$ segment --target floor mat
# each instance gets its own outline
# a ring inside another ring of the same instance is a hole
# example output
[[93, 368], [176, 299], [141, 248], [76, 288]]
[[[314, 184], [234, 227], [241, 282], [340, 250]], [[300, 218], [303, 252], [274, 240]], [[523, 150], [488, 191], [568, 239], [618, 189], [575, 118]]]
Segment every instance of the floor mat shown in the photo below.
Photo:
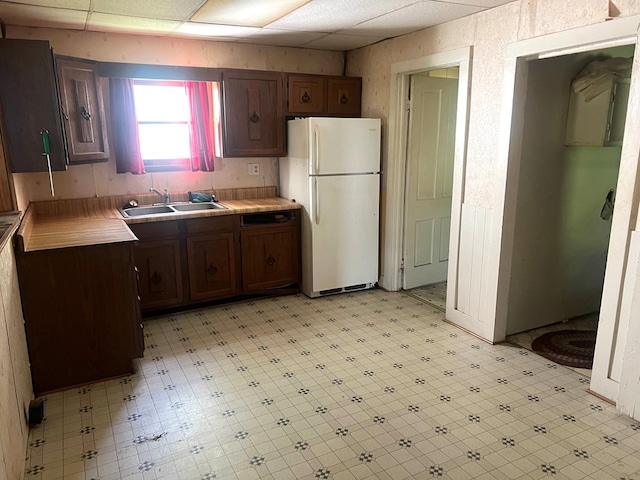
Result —
[[537, 338], [532, 343], [532, 348], [534, 352], [546, 358], [562, 365], [578, 368], [592, 368], [596, 337], [596, 332], [584, 330], [561, 330], [563, 331], [548, 332]]

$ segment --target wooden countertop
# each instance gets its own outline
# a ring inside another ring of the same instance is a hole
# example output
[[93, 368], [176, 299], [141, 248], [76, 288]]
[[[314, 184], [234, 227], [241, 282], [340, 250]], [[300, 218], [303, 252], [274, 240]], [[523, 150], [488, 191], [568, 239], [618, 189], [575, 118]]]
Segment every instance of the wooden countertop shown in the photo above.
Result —
[[117, 208], [89, 209], [85, 208], [75, 209], [73, 213], [57, 212], [57, 214], [39, 213], [30, 204], [17, 233], [18, 246], [23, 252], [136, 241], [136, 237], [126, 224], [155, 222], [182, 219], [264, 212], [269, 211], [300, 209], [300, 204], [278, 197], [269, 197], [238, 200], [225, 200], [220, 202], [227, 209], [186, 212], [125, 218]]

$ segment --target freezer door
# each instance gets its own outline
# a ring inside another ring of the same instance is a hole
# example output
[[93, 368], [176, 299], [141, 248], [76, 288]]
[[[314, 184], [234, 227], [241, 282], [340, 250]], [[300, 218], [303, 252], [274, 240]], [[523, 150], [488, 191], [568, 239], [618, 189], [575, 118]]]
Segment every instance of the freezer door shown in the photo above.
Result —
[[310, 211], [311, 237], [312, 286], [304, 289], [316, 292], [366, 283], [374, 283], [378, 281], [379, 211], [379, 174], [329, 177], [310, 177], [312, 198]]
[[330, 118], [314, 118], [308, 118], [310, 140], [309, 144], [310, 152], [309, 175], [325, 175], [380, 172], [380, 119]]

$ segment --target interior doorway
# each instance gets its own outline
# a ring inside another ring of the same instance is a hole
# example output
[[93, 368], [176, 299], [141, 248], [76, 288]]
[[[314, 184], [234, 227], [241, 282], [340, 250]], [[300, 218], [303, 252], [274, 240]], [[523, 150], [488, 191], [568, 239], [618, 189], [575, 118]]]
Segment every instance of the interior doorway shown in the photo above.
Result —
[[408, 110], [404, 237], [403, 258], [403, 289], [445, 312], [451, 218], [457, 101], [459, 67], [455, 66], [411, 74], [407, 100]]
[[593, 360], [617, 188], [634, 46], [626, 46], [527, 61], [527, 81], [522, 142], [515, 211], [515, 222], [506, 323], [507, 340], [570, 367], [581, 365], [585, 374]]

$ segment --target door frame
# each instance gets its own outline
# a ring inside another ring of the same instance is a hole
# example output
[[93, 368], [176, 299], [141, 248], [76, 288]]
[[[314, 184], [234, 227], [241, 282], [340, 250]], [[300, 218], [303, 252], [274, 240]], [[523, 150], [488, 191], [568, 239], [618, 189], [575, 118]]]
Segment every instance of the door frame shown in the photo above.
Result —
[[456, 276], [458, 255], [451, 252], [458, 252], [462, 200], [464, 191], [464, 183], [469, 117], [469, 102], [473, 46], [462, 48], [391, 64], [390, 85], [389, 145], [387, 150], [385, 214], [384, 223], [384, 256], [379, 283], [385, 290], [396, 291], [401, 289], [403, 276], [401, 271], [404, 246], [405, 196], [407, 161], [408, 117], [406, 107], [411, 74], [448, 67], [459, 67], [458, 92], [455, 139], [450, 242], [449, 248], [448, 289], [455, 291]]
[[[510, 275], [512, 260], [519, 172], [522, 143], [528, 75], [528, 60], [547, 58], [623, 45], [637, 44], [640, 16], [634, 16], [529, 39], [509, 45], [506, 50], [502, 111], [495, 187], [496, 211], [500, 213], [493, 222], [491, 236], [496, 240], [492, 243], [490, 284], [496, 295], [492, 298], [494, 315], [494, 341], [503, 341], [506, 333]], [[625, 132], [616, 194], [616, 212], [613, 219], [608, 254], [593, 370], [591, 380], [591, 390], [609, 399], [616, 400], [620, 384], [609, 376], [615, 351], [618, 328], [630, 319], [622, 313], [630, 310], [622, 299], [629, 297], [634, 282], [624, 282], [630, 260], [631, 233], [635, 229], [640, 200], [640, 172], [638, 166], [640, 155], [640, 133], [629, 127]], [[638, 126], [638, 106], [640, 99], [640, 51], [635, 53], [627, 122], [627, 127]], [[640, 351], [635, 355], [635, 364], [640, 363]]]

